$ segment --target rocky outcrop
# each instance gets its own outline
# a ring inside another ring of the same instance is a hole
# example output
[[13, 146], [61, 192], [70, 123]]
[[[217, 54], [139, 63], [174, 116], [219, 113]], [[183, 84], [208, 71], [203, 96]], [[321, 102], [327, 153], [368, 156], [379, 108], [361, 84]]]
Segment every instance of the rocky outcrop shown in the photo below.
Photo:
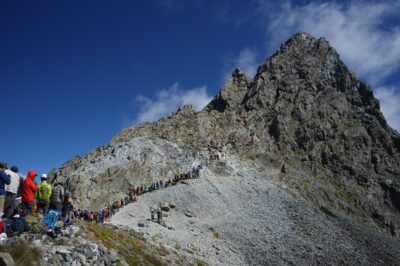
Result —
[[216, 110], [220, 112], [233, 111], [237, 109], [242, 103], [242, 101], [247, 92], [250, 83], [251, 83], [252, 79], [239, 69], [237, 67], [234, 71], [231, 78], [227, 81], [223, 88], [218, 94], [205, 108], [206, 111]]
[[[65, 177], [67, 187], [74, 192], [82, 206], [100, 206], [104, 198], [108, 199], [132, 185], [162, 178], [171, 178], [173, 174], [190, 168], [194, 161], [205, 162], [211, 143], [224, 143], [228, 153], [239, 156], [242, 160], [252, 162], [255, 168], [266, 173], [277, 170], [282, 173], [272, 178], [286, 185], [296, 197], [302, 197], [315, 206], [327, 206], [340, 212], [356, 222], [369, 225], [395, 236], [400, 236], [400, 135], [389, 127], [381, 112], [378, 100], [374, 97], [372, 89], [357, 78], [342, 62], [338, 54], [325, 38], [317, 39], [305, 33], [298, 33], [289, 39], [274, 55], [259, 66], [256, 76], [252, 79], [237, 69], [221, 91], [202, 112], [196, 112], [189, 106], [184, 106], [169, 116], [153, 123], [146, 123], [125, 129], [111, 140], [111, 144], [99, 148], [87, 155], [74, 158], [52, 174], [53, 178]], [[280, 170], [285, 164], [285, 171]]]

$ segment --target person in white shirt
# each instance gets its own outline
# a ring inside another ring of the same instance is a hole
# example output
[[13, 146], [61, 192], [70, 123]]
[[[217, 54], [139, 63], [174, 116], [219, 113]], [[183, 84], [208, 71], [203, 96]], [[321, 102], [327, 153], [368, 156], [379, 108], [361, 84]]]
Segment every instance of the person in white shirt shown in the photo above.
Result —
[[14, 213], [16, 196], [20, 185], [20, 177], [18, 173], [18, 167], [14, 166], [13, 166], [9, 169], [5, 170], [5, 173], [9, 175], [11, 177], [10, 184], [5, 186], [6, 195], [5, 199], [4, 208], [4, 216], [8, 218], [11, 218]]

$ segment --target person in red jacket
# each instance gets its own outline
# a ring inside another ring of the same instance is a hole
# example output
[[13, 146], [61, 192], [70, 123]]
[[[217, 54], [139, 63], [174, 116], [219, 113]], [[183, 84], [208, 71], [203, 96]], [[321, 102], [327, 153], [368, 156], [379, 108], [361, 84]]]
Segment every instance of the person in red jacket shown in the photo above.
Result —
[[33, 210], [35, 197], [35, 193], [37, 190], [37, 186], [34, 179], [37, 175], [36, 172], [31, 170], [32, 171], [29, 171], [26, 178], [24, 182], [23, 188], [21, 192], [22, 202], [25, 208], [26, 212], [26, 214], [31, 214]]

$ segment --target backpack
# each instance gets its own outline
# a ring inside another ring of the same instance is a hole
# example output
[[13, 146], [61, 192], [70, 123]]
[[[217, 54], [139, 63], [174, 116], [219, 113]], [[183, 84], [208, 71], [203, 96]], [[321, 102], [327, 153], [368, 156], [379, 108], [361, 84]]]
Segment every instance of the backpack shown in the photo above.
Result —
[[61, 213], [55, 210], [50, 210], [47, 215], [43, 218], [42, 222], [47, 225], [47, 229], [49, 230], [53, 230], [54, 229], [56, 224], [61, 216]]
[[29, 231], [29, 226], [25, 219], [21, 218], [16, 218], [18, 219], [12, 220], [11, 227], [12, 232], [22, 233], [25, 232]]
[[38, 192], [38, 199], [41, 200], [48, 200], [50, 197], [49, 192], [50, 192], [48, 188], [48, 185], [42, 185], [44, 184], [40, 185]]

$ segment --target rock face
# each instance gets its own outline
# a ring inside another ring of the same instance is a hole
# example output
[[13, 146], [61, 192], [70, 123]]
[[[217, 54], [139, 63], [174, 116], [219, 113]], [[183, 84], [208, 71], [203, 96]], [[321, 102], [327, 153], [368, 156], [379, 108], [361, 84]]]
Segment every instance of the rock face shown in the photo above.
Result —
[[[267, 177], [275, 182], [285, 185], [294, 197], [304, 199], [313, 206], [323, 206], [341, 213], [354, 222], [366, 224], [395, 237], [400, 237], [400, 134], [388, 126], [370, 87], [359, 80], [341, 61], [338, 54], [324, 38], [317, 39], [305, 33], [298, 33], [292, 37], [270, 58], [260, 65], [255, 78], [250, 78], [237, 69], [221, 91], [202, 112], [195, 112], [191, 106], [184, 106], [169, 116], [154, 123], [147, 123], [126, 129], [112, 139], [111, 144], [101, 147], [82, 157], [76, 157], [51, 174], [52, 178], [65, 178], [67, 187], [76, 195], [79, 206], [99, 207], [105, 199], [109, 199], [133, 185], [149, 182], [153, 179], [171, 178], [174, 174], [189, 170], [193, 164], [204, 163], [210, 154], [210, 143], [223, 143], [227, 153], [250, 163], [254, 169], [266, 175], [271, 172], [278, 173]], [[223, 168], [214, 170], [216, 174], [225, 175], [232, 172]]]

